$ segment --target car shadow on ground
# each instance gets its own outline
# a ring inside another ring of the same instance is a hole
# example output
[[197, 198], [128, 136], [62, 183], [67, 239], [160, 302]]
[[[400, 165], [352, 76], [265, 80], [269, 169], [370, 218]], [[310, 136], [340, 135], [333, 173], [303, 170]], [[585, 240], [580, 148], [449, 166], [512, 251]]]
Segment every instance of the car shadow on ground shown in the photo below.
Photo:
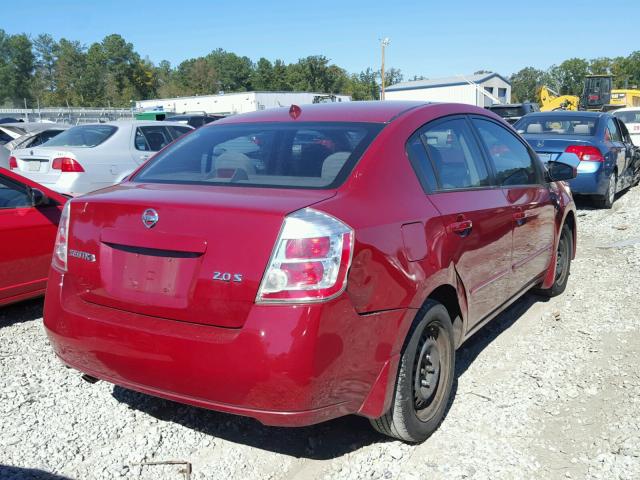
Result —
[[41, 480], [71, 480], [70, 478], [53, 474], [45, 471], [35, 469], [10, 466], [0, 464], [0, 479]]
[[0, 329], [20, 323], [36, 320], [42, 318], [43, 314], [43, 305], [44, 303], [42, 298], [29, 300], [3, 307], [0, 307]]
[[[285, 428], [264, 426], [256, 420], [184, 405], [157, 398], [116, 386], [112, 393], [115, 399], [128, 405], [132, 408], [146, 413], [162, 421], [173, 422], [213, 437], [299, 458], [307, 458], [321, 460], [336, 458], [371, 444], [390, 441], [392, 440], [374, 431], [367, 419], [355, 416], [349, 416], [312, 426], [296, 428]], [[498, 316], [471, 338], [458, 350], [453, 394], [457, 389], [457, 380], [468, 368], [482, 351], [511, 326], [534, 304], [545, 299], [531, 294], [527, 294]]]

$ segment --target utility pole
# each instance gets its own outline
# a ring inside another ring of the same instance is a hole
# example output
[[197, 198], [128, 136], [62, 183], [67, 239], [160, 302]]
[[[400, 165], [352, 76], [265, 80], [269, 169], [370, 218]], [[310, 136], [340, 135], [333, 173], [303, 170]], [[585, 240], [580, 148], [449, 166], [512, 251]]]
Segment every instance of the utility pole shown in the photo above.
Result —
[[390, 38], [386, 37], [381, 40], [381, 95], [380, 100], [385, 100], [385, 49], [390, 43]]

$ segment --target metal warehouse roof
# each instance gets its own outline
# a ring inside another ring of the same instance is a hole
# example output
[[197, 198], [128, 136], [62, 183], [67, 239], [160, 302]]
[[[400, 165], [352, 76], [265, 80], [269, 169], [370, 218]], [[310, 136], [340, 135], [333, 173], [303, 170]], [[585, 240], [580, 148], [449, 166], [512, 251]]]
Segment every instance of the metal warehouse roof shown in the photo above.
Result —
[[495, 77], [499, 78], [510, 85], [509, 81], [497, 73], [489, 73], [487, 74], [462, 75], [440, 78], [420, 80], [398, 83], [385, 88], [386, 91], [408, 90], [419, 89], [424, 89], [448, 86], [468, 85], [467, 79], [475, 83], [481, 83]]

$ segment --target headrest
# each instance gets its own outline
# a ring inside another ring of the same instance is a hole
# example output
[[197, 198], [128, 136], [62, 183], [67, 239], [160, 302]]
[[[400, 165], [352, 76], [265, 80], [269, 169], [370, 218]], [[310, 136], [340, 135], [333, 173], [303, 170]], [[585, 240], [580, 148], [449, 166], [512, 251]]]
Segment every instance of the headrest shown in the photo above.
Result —
[[535, 134], [539, 133], [542, 133], [543, 131], [542, 125], [540, 124], [534, 123], [536, 124], [531, 124], [527, 126], [526, 134], [527, 133]]
[[589, 125], [587, 124], [579, 124], [574, 126], [573, 132], [576, 134], [585, 135], [590, 135], [591, 133], [591, 129]]
[[351, 154], [350, 152], [336, 152], [326, 157], [322, 164], [321, 177], [324, 179], [332, 180], [336, 177]]

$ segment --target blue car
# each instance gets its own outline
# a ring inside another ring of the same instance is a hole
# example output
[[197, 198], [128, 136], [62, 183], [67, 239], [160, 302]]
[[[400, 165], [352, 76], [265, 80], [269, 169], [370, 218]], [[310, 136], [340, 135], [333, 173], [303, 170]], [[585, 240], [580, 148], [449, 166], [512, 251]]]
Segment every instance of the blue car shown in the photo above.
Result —
[[572, 192], [576, 195], [591, 195], [601, 208], [612, 208], [617, 193], [636, 184], [638, 180], [638, 170], [640, 163], [636, 149], [623, 122], [609, 113], [601, 112], [563, 111], [553, 111], [527, 114], [513, 126], [529, 143], [538, 154], [543, 162], [554, 160], [563, 152], [574, 153], [580, 160], [577, 177], [569, 182]]

